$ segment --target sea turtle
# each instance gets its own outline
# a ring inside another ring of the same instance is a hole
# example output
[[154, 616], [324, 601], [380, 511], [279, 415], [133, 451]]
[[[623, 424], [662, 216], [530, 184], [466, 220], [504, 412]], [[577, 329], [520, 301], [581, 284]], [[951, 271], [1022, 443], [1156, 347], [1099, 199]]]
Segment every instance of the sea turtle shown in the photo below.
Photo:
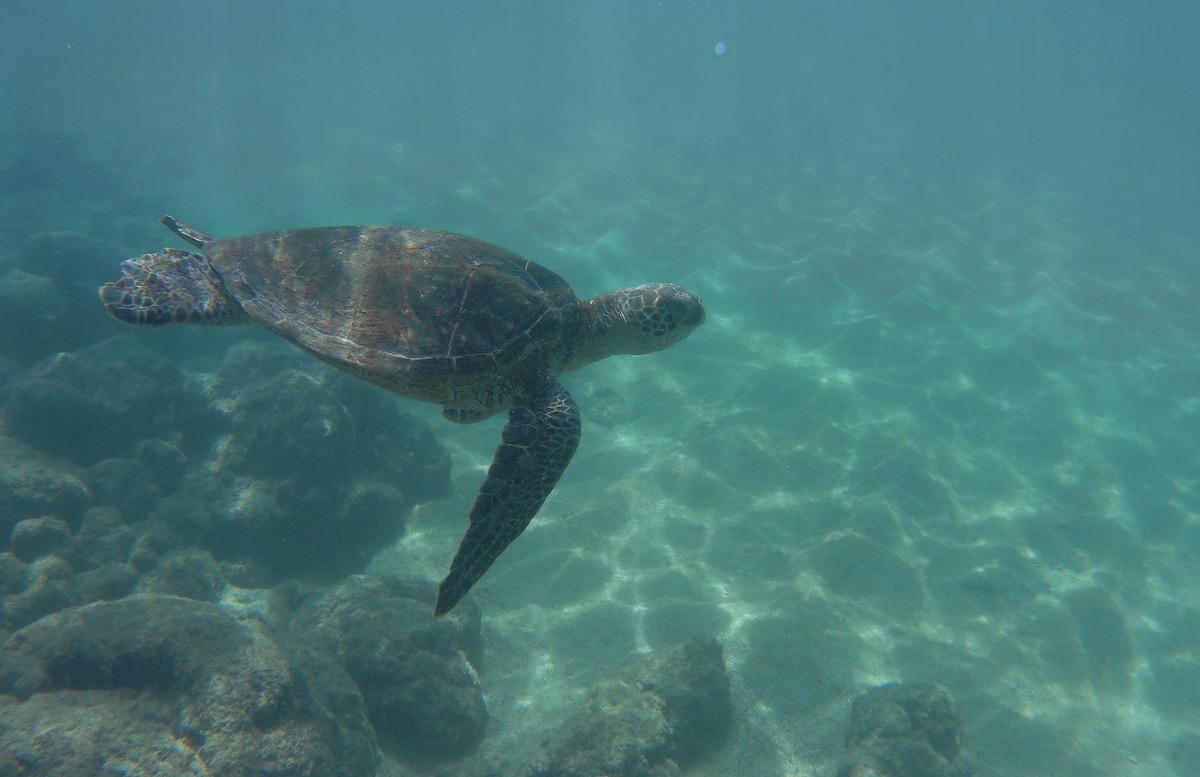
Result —
[[159, 221], [203, 253], [168, 248], [122, 262], [123, 277], [100, 288], [99, 296], [113, 316], [128, 323], [158, 325], [176, 322], [218, 325], [257, 323], [322, 360], [357, 377], [404, 396], [441, 405], [446, 420], [473, 424], [507, 409], [501, 442], [469, 515], [469, 525], [438, 593], [435, 615], [448, 613], [531, 521], [563, 473], [577, 448], [581, 425], [577, 404], [556, 377], [613, 354], [640, 354], [660, 350], [681, 341], [705, 320], [700, 297], [677, 284], [652, 284], [614, 291], [588, 301], [580, 300], [567, 282], [549, 270], [499, 247], [462, 235], [411, 226], [350, 226], [294, 229], [221, 240], [164, 215]]

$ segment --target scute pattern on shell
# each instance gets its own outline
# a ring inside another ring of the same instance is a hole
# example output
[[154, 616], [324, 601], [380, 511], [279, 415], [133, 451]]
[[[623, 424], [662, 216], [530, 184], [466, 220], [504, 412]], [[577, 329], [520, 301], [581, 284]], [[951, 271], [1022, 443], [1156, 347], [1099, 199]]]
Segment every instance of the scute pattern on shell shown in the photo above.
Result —
[[572, 314], [579, 301], [569, 284], [555, 273], [503, 249], [468, 237], [411, 226], [313, 228], [260, 234], [214, 241], [203, 248], [231, 294], [256, 321], [321, 357], [376, 372], [395, 371], [412, 375], [487, 374], [517, 361], [530, 350], [556, 338], [564, 317]]

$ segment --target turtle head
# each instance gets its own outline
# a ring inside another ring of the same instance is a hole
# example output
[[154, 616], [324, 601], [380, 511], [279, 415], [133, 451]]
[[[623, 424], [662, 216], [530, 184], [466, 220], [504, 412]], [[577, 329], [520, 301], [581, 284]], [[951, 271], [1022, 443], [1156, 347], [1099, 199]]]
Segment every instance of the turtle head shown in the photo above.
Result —
[[615, 290], [592, 301], [601, 322], [607, 330], [607, 345], [611, 353], [642, 354], [662, 350], [683, 340], [705, 320], [704, 306], [699, 296], [681, 286], [673, 284], [650, 284], [632, 288]]

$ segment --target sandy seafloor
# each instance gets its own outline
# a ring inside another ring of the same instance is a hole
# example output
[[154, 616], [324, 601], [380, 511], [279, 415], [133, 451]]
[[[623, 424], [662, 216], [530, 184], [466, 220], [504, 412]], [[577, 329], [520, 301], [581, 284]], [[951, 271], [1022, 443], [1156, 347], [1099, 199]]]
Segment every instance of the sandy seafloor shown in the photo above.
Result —
[[[839, 758], [851, 700], [869, 687], [896, 680], [942, 682], [954, 697], [967, 727], [966, 750], [982, 776], [1189, 777], [1200, 773], [1200, 321], [1196, 311], [1199, 240], [1192, 157], [1181, 160], [1178, 180], [1156, 180], [1156, 172], [1089, 152], [1050, 166], [1017, 153], [941, 153], [920, 128], [858, 119], [835, 132], [704, 119], [704, 112], [650, 128], [615, 111], [528, 139], [483, 112], [445, 138], [395, 138], [387, 126], [324, 116], [303, 142], [273, 135], [271, 125], [172, 118], [167, 104], [159, 127], [124, 125], [120, 153], [98, 157], [125, 180], [124, 204], [67, 180], [52, 207], [31, 205], [41, 230], [113, 227], [131, 256], [171, 242], [153, 221], [164, 210], [218, 235], [318, 224], [396, 222], [451, 229], [501, 244], [560, 272], [583, 296], [649, 281], [683, 282], [706, 300], [708, 322], [685, 343], [657, 355], [612, 358], [564, 378], [584, 413], [580, 452], [536, 520], [471, 592], [482, 610], [489, 730], [479, 756], [523, 761], [597, 680], [622, 670], [632, 657], [698, 634], [723, 641], [736, 703], [736, 731], [723, 751], [694, 774], [805, 777], [828, 774]], [[469, 428], [440, 422], [436, 408], [407, 404], [430, 421], [453, 456], [453, 497], [418, 507], [402, 540], [376, 557], [373, 569], [442, 578], [465, 525], [465, 516], [497, 442], [499, 419]], [[253, 334], [223, 329], [172, 335], [140, 330], [136, 336], [188, 366], [187, 346], [210, 352]], [[121, 255], [95, 257], [115, 271]], [[179, 148], [155, 140], [177, 132]], [[91, 127], [120, 123], [100, 114]]]

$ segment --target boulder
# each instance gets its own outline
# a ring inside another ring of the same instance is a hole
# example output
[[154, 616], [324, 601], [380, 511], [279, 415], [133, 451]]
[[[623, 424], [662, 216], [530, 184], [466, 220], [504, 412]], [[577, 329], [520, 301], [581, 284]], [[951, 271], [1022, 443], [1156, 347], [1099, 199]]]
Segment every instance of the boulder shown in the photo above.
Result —
[[850, 729], [846, 739], [846, 755], [837, 769], [837, 777], [969, 777], [974, 770], [957, 760], [962, 753], [964, 727], [953, 700], [944, 686], [927, 683], [891, 683], [871, 689], [854, 700], [851, 709]]
[[733, 709], [721, 645], [716, 639], [698, 639], [651, 655], [622, 677], [602, 682], [587, 694], [581, 707], [541, 749], [529, 771], [530, 777], [596, 777], [604, 774], [625, 777], [675, 777], [681, 770], [712, 754], [725, 741], [732, 725]]
[[13, 528], [9, 542], [10, 549], [19, 558], [27, 562], [31, 562], [46, 555], [60, 553], [71, 544], [72, 536], [70, 526], [62, 519], [49, 516], [43, 516], [36, 518], [28, 518], [20, 521]]
[[38, 559], [29, 565], [24, 587], [18, 592], [0, 599], [0, 627], [9, 630], [21, 627], [42, 617], [78, 603], [78, 591], [70, 564], [58, 555], [49, 555]]
[[486, 731], [487, 714], [476, 671], [482, 652], [479, 609], [470, 602], [463, 603], [449, 616], [435, 620], [430, 616], [437, 592], [432, 583], [391, 577], [354, 575], [299, 608], [292, 620], [295, 633], [308, 644], [318, 646], [334, 656], [359, 686], [381, 746], [409, 762], [428, 764], [467, 757], [477, 749]]
[[0, 705], [0, 748], [31, 777], [107, 773], [170, 775], [185, 773], [221, 774], [226, 777], [281, 777], [295, 775], [358, 777], [375, 773], [379, 755], [360, 694], [341, 668], [316, 652], [280, 640], [259, 620], [240, 620], [210, 604], [170, 596], [137, 595], [113, 602], [99, 602], [50, 615], [18, 630], [0, 648], [0, 693], [14, 695], [19, 702]]

